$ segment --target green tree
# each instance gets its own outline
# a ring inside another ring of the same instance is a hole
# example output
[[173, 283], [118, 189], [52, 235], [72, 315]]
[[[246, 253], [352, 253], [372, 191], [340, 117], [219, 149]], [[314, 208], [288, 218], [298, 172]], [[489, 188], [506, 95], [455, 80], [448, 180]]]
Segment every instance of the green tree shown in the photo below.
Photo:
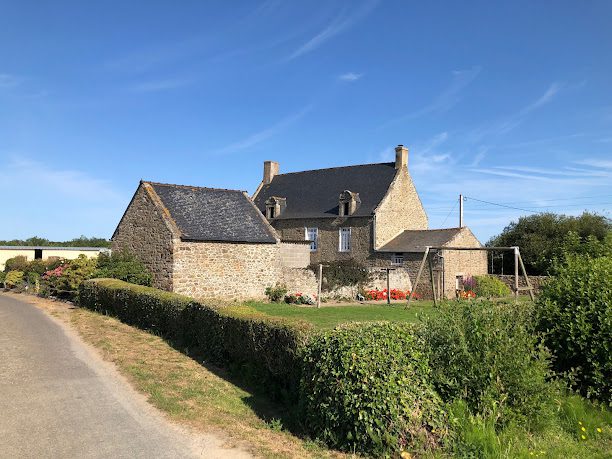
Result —
[[[527, 270], [531, 275], [545, 275], [550, 273], [553, 266], [553, 261], [566, 253], [580, 253], [595, 249], [596, 244], [605, 241], [612, 229], [612, 222], [606, 216], [585, 212], [581, 215], [576, 217], [550, 213], [545, 213], [523, 217], [507, 226], [499, 235], [494, 237], [488, 242], [486, 246], [520, 246], [521, 254]], [[504, 272], [508, 273], [513, 272], [514, 258], [508, 255], [504, 260]], [[495, 260], [494, 272], [501, 272], [501, 260]]]

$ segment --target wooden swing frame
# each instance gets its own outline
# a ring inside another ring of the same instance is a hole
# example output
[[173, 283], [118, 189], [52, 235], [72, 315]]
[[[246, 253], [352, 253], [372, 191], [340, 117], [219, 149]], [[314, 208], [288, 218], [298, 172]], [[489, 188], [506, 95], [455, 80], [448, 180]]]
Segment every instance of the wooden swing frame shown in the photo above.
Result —
[[[519, 291], [529, 291], [532, 302], [535, 298], [534, 293], [525, 268], [518, 246], [506, 247], [444, 247], [426, 246], [422, 260], [413, 286], [410, 293], [406, 307], [409, 307], [414, 293], [415, 293], [426, 262], [428, 261], [432, 291], [433, 295], [434, 305], [437, 305], [437, 299], [436, 290], [433, 273], [433, 266], [431, 258], [429, 255], [432, 251], [506, 251], [512, 251], [514, 254], [514, 291], [515, 301], [518, 301]], [[527, 287], [519, 287], [519, 265], [524, 277]]]

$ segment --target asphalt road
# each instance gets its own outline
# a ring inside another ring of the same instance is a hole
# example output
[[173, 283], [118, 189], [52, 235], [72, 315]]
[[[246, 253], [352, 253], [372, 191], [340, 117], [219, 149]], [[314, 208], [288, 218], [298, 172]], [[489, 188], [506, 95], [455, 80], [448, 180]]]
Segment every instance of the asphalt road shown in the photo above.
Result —
[[248, 457], [243, 451], [223, 449], [223, 440], [213, 435], [195, 435], [176, 426], [165, 419], [125, 382], [109, 363], [103, 362], [99, 356], [66, 327], [33, 305], [0, 294], [0, 458], [187, 458], [192, 457], [221, 458]]

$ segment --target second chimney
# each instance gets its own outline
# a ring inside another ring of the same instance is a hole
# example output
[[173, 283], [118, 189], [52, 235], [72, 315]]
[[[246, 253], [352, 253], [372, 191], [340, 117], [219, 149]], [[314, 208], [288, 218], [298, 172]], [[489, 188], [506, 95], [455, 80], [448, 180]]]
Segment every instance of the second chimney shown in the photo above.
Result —
[[396, 157], [395, 162], [395, 166], [396, 170], [402, 169], [406, 169], [408, 165], [408, 149], [400, 144], [395, 149]]
[[266, 185], [270, 183], [274, 177], [278, 174], [279, 170], [279, 163], [274, 161], [264, 161], [263, 184]]

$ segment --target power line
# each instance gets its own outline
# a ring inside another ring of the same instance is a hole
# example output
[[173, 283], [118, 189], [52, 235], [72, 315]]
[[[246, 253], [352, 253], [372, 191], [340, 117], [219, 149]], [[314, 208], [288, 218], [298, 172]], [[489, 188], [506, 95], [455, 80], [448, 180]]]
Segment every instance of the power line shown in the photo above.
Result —
[[451, 214], [455, 209], [457, 205], [458, 201], [455, 201], [455, 203], [453, 207], [451, 209], [449, 213], [448, 213], [441, 226], [443, 227], [445, 223]]
[[541, 212], [531, 210], [522, 208], [515, 207], [497, 203], [486, 201], [471, 197], [465, 196], [463, 197], [467, 200], [468, 199], [488, 204], [497, 206], [511, 209], [516, 210], [520, 210], [522, 211], [536, 214]]

